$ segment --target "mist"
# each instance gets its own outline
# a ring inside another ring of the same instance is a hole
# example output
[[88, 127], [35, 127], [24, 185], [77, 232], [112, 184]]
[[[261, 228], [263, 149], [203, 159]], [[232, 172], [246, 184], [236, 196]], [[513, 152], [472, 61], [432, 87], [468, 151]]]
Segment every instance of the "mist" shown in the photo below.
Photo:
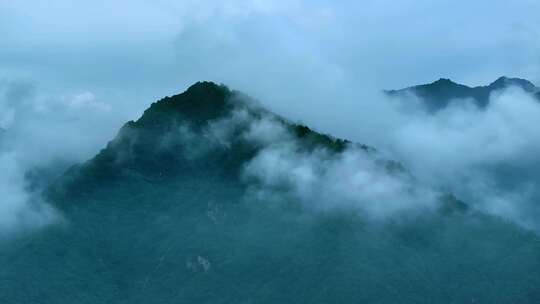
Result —
[[73, 164], [85, 161], [94, 155], [100, 147], [113, 137], [119, 125], [116, 120], [118, 114], [114, 113], [110, 105], [100, 100], [90, 92], [82, 92], [70, 95], [52, 96], [43, 93], [32, 82], [6, 82], [0, 83], [0, 145], [0, 170], [2, 174], [0, 181], [2, 196], [0, 200], [1, 236], [7, 236], [16, 232], [27, 231], [60, 221], [61, 215], [41, 199], [41, 191]]
[[535, 130], [536, 121], [540, 114], [540, 102], [516, 87], [492, 93], [489, 104], [485, 109], [478, 108], [471, 102], [457, 100], [447, 108], [433, 115], [419, 112], [415, 115], [406, 115], [401, 124], [387, 130], [387, 143], [379, 146], [386, 147], [412, 171], [425, 184], [430, 184], [456, 194], [479, 209], [514, 221], [528, 228], [538, 230], [539, 226], [535, 219], [539, 213], [537, 202], [539, 198], [536, 188], [540, 180], [538, 173], [539, 134]]
[[456, 99], [436, 111], [428, 111], [420, 94], [388, 95], [385, 90], [399, 89], [447, 78], [467, 86], [485, 86], [502, 76], [524, 78], [540, 85], [540, 4], [538, 0], [497, 1], [403, 0], [332, 1], [322, 0], [141, 1], [0, 0], [0, 257], [0, 303], [392, 303], [540, 303], [540, 155], [540, 101], [516, 86], [494, 91], [485, 107], [469, 99]]
[[[284, 202], [299, 202], [306, 210], [323, 213], [327, 211], [346, 210], [352, 211], [363, 218], [375, 221], [382, 221], [388, 218], [396, 219], [409, 217], [423, 213], [435, 213], [441, 206], [440, 198], [445, 194], [435, 187], [424, 187], [397, 163], [385, 158], [371, 149], [351, 144], [338, 154], [325, 146], [313, 150], [304, 148], [306, 143], [299, 140], [281, 118], [269, 113], [261, 115], [259, 105], [253, 104], [241, 97], [236, 97], [234, 101], [249, 104], [248, 108], [238, 105], [229, 116], [212, 121], [204, 129], [197, 131], [186, 125], [181, 125], [166, 134], [159, 145], [159, 149], [169, 150], [179, 146], [184, 157], [193, 162], [200, 162], [217, 153], [238, 153], [237, 146], [245, 145], [257, 147], [256, 153], [242, 164], [241, 179], [247, 188], [243, 199], [250, 204], [273, 204], [280, 205]], [[131, 142], [137, 142], [137, 137], [132, 137]], [[125, 136], [129, 136], [130, 132], [124, 132]]]
[[[29, 190], [26, 173], [35, 167], [55, 167], [60, 172], [71, 164], [84, 161], [99, 151], [125, 121], [138, 117], [149, 103], [163, 96], [179, 92], [196, 80], [213, 80], [243, 91], [258, 99], [265, 107], [294, 121], [302, 122], [322, 132], [372, 146], [387, 158], [402, 162], [425, 187], [454, 193], [484, 212], [501, 215], [534, 229], [534, 189], [538, 179], [534, 172], [538, 139], [533, 125], [538, 113], [537, 104], [527, 95], [514, 89], [494, 95], [488, 109], [481, 109], [459, 102], [435, 115], [424, 113], [413, 95], [405, 101], [390, 100], [381, 94], [381, 89], [398, 88], [446, 77], [471, 85], [486, 84], [501, 75], [518, 76], [539, 82], [540, 25], [535, 13], [540, 8], [538, 2], [522, 0], [510, 4], [499, 1], [479, 1], [464, 8], [451, 1], [405, 1], [398, 4], [372, 1], [360, 4], [348, 1], [337, 4], [326, 1], [280, 3], [273, 1], [238, 1], [215, 3], [205, 1], [159, 2], [149, 5], [139, 1], [100, 2], [75, 5], [68, 1], [22, 3], [5, 1], [1, 5], [1, 35], [0, 76], [4, 90], [0, 114], [0, 126], [6, 130], [1, 139], [10, 178], [4, 183], [23, 203], [6, 203], [7, 206], [24, 206], [35, 190]], [[281, 155], [291, 156], [307, 163], [306, 168], [285, 167], [286, 170], [322, 170], [310, 164], [322, 162], [327, 156], [296, 155], [285, 145], [271, 150], [254, 161]], [[329, 161], [323, 169], [328, 174], [342, 165]], [[365, 160], [351, 156], [343, 159], [365, 167]], [[523, 177], [506, 173], [526, 169]], [[252, 171], [265, 172], [264, 168], [253, 166]], [[300, 174], [298, 190], [304, 187]], [[121, 18], [117, 12], [126, 12], [126, 18]], [[24, 22], [30, 15], [33, 22]]]

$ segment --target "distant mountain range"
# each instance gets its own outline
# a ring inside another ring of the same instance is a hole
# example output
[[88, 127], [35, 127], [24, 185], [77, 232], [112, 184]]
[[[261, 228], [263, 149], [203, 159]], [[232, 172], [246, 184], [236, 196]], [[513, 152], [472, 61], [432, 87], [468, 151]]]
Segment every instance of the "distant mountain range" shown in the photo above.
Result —
[[390, 90], [384, 91], [389, 95], [395, 97], [403, 97], [412, 94], [416, 95], [422, 100], [428, 111], [435, 112], [446, 107], [452, 100], [461, 99], [471, 99], [477, 106], [484, 108], [489, 102], [489, 97], [493, 92], [513, 86], [520, 88], [526, 92], [532, 94], [540, 101], [540, 89], [528, 80], [517, 78], [508, 78], [503, 76], [486, 86], [471, 87], [456, 83], [449, 79], [442, 78], [432, 83], [428, 84], [419, 85], [397, 90]]
[[[351, 189], [355, 184], [340, 180], [340, 174], [350, 171], [355, 180], [371, 180], [375, 193], [379, 193], [380, 180], [388, 180], [392, 189], [398, 180], [405, 185], [401, 196], [354, 202], [384, 206], [419, 192], [414, 178], [399, 162], [383, 159], [374, 148], [325, 135], [269, 112], [244, 94], [210, 82], [198, 82], [182, 93], [154, 102], [138, 120], [127, 122], [112, 141], [90, 160], [72, 167], [45, 191], [44, 198], [61, 213], [63, 221], [35, 232], [22, 234], [0, 247], [0, 303], [327, 303], [537, 303], [540, 299], [540, 243], [535, 235], [501, 219], [476, 212], [450, 194], [440, 194], [436, 210], [421, 209], [415, 214], [377, 222], [355, 205], [339, 203], [360, 189]], [[534, 91], [527, 81], [502, 79], [487, 87], [469, 88], [443, 79], [429, 85], [407, 88], [434, 98], [438, 94], [449, 99], [475, 94], [486, 103], [487, 93], [514, 81]], [[308, 196], [308, 200], [291, 194], [292, 183], [299, 179], [309, 182], [324, 174], [325, 167], [338, 160], [343, 162], [342, 170], [314, 186], [313, 191], [326, 187], [333, 188], [333, 196]], [[366, 165], [352, 168], [352, 156], [366, 158]], [[321, 209], [311, 206], [324, 199]], [[367, 169], [380, 173], [370, 178]], [[403, 94], [402, 89], [388, 94]], [[310, 170], [309, 164], [316, 164], [315, 170]]]

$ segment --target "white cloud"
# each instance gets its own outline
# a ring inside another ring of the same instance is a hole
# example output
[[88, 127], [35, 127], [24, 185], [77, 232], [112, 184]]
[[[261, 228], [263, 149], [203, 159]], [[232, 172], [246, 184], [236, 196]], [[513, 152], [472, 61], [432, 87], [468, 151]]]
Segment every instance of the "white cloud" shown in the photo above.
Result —
[[277, 200], [282, 202], [289, 200], [299, 200], [305, 207], [317, 210], [342, 209], [346, 208], [373, 219], [384, 219], [388, 217], [395, 217], [407, 212], [415, 213], [428, 210], [434, 210], [438, 205], [437, 200], [438, 196], [437, 192], [417, 186], [408, 175], [388, 171], [381, 160], [363, 150], [351, 148], [347, 149], [343, 154], [335, 155], [324, 150], [318, 150], [311, 152], [303, 151], [293, 142], [274, 145], [270, 145], [258, 153], [256, 157], [247, 164], [243, 177], [250, 181], [255, 181], [255, 186], [252, 190], [255, 197], [265, 200]]
[[21, 167], [20, 160], [18, 160], [15, 152], [5, 152], [0, 154], [0, 170], [3, 172], [0, 175], [0, 191], [1, 195], [0, 202], [0, 238], [8, 237], [12, 234], [20, 231], [38, 228], [51, 223], [59, 218], [52, 208], [42, 203], [38, 195], [31, 193], [26, 190], [26, 184], [24, 176], [25, 171]]
[[200, 131], [196, 131], [185, 125], [180, 126], [174, 131], [166, 135], [163, 143], [164, 147], [181, 143], [181, 152], [192, 161], [205, 161], [205, 156], [220, 151], [224, 153], [235, 153], [234, 147], [242, 140], [257, 148], [256, 156], [243, 163], [242, 178], [248, 187], [247, 200], [261, 200], [268, 203], [300, 203], [311, 210], [321, 211], [346, 208], [371, 219], [401, 218], [405, 214], [418, 214], [422, 211], [432, 211], [439, 207], [439, 192], [416, 183], [408, 173], [389, 169], [388, 164], [381, 156], [353, 146], [348, 148], [342, 153], [331, 152], [328, 147], [321, 146], [313, 150], [307, 149], [307, 145], [295, 137], [284, 123], [274, 116], [237, 107], [229, 116], [211, 122]]
[[540, 103], [518, 88], [510, 88], [503, 91], [496, 92], [491, 96], [489, 105], [484, 109], [480, 109], [466, 101], [455, 103], [433, 115], [421, 112], [402, 113], [398, 109], [388, 116], [399, 115], [395, 123], [389, 123], [383, 132], [374, 130], [371, 139], [376, 142], [378, 147], [386, 151], [395, 158], [403, 161], [422, 183], [452, 192], [472, 205], [479, 210], [507, 218], [529, 228], [540, 229], [540, 223], [535, 219], [540, 213], [540, 208], [535, 207], [539, 192], [532, 191], [540, 181], [537, 164], [540, 153], [540, 133], [535, 130], [540, 113]]
[[62, 172], [67, 165], [83, 161], [92, 156], [112, 138], [118, 127], [114, 113], [109, 105], [100, 101], [90, 91], [79, 94], [58, 96], [49, 96], [36, 89], [33, 85], [14, 81], [0, 83], [0, 113], [9, 113], [9, 120], [2, 116], [5, 130], [0, 134], [0, 222], [0, 234], [4, 236], [12, 232], [39, 227], [52, 222], [58, 217], [50, 206], [41, 201], [39, 189], [31, 189], [27, 177], [29, 172], [36, 169], [51, 171], [53, 177]]
[[66, 98], [68, 105], [76, 110], [85, 110], [85, 109], [101, 111], [109, 111], [113, 108], [110, 105], [96, 100], [96, 96], [92, 93], [87, 91], [79, 94], [76, 94], [70, 97]]

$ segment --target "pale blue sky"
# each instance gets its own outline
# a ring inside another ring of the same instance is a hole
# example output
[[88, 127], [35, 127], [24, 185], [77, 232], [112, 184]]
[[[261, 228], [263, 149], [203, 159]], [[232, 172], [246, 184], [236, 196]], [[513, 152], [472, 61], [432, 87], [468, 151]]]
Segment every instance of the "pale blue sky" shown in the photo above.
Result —
[[276, 1], [262, 0], [240, 1], [140, 1], [0, 0], [0, 79], [4, 81], [26, 81], [36, 84], [38, 91], [54, 95], [89, 91], [108, 103], [119, 103], [118, 99], [130, 100], [131, 108], [139, 111], [155, 98], [180, 91], [195, 80], [214, 80], [248, 92], [268, 103], [287, 104], [269, 92], [277, 88], [288, 90], [299, 99], [315, 98], [304, 92], [315, 92], [314, 96], [329, 96], [345, 87], [399, 88], [447, 77], [469, 85], [486, 84], [502, 75], [524, 77], [538, 83], [540, 79], [540, 2], [536, 0], [497, 1], [400, 0], [339, 1]]

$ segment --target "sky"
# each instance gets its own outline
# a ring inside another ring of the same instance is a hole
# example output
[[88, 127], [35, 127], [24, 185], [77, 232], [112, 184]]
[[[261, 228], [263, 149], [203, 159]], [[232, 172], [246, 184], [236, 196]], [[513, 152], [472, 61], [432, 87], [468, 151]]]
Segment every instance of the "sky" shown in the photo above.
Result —
[[[466, 84], [479, 85], [492, 81], [501, 75], [516, 76], [538, 81], [540, 23], [536, 14], [540, 5], [535, 0], [458, 2], [445, 0], [435, 1], [342, 1], [272, 1], [266, 0], [234, 1], [72, 1], [62, 0], [12, 1], [2, 0], [0, 4], [0, 32], [2, 36], [0, 62], [2, 78], [24, 78], [41, 83], [49, 90], [80, 89], [99, 91], [137, 89], [138, 93], [150, 97], [178, 91], [190, 82], [205, 79], [229, 83], [245, 88], [256, 86], [256, 82], [270, 82], [276, 76], [286, 74], [278, 68], [286, 66], [295, 73], [321, 72], [332, 78], [344, 77], [348, 79], [369, 81], [386, 88], [397, 88], [447, 77]], [[247, 82], [242, 74], [270, 72], [257, 81]], [[229, 65], [235, 65], [235, 71], [230, 71]]]
[[[399, 88], [433, 81], [443, 76], [468, 85], [485, 85], [503, 75], [526, 78], [534, 82], [540, 82], [540, 23], [536, 14], [540, 4], [535, 0], [458, 2], [445, 0], [437, 1], [388, 0], [352, 1], [273, 1], [269, 0], [229, 1], [123, 1], [21, 1], [1, 0], [0, 8], [0, 81], [33, 83], [39, 95], [54, 97], [90, 92], [101, 102], [109, 104], [120, 122], [138, 116], [148, 104], [164, 96], [178, 93], [197, 80], [210, 80], [223, 83], [252, 95], [275, 109], [295, 118], [312, 123], [320, 118], [306, 110], [315, 103], [324, 109], [334, 107], [336, 91]], [[275, 93], [283, 90], [285, 97]]]
[[[372, 145], [391, 156], [404, 162], [422, 179], [482, 202], [494, 200], [507, 207], [509, 200], [531, 201], [528, 194], [537, 177], [503, 182], [520, 185], [507, 190], [500, 186], [501, 165], [517, 159], [517, 168], [529, 168], [538, 161], [530, 155], [539, 150], [537, 136], [533, 131], [539, 107], [520, 91], [511, 90], [493, 98], [493, 106], [483, 112], [473, 108], [452, 107], [431, 118], [410, 108], [405, 113], [385, 103], [379, 91], [430, 82], [442, 77], [471, 86], [488, 84], [502, 75], [525, 78], [540, 85], [540, 4], [537, 0], [495, 1], [404, 0], [332, 1], [276, 1], [262, 0], [240, 1], [140, 1], [0, 0], [0, 128], [9, 130], [8, 144], [0, 164], [14, 174], [0, 182], [19, 201], [29, 200], [22, 184], [22, 172], [34, 166], [43, 166], [54, 161], [80, 162], [92, 156], [110, 140], [124, 122], [138, 117], [149, 104], [165, 96], [179, 93], [198, 80], [211, 80], [242, 91], [258, 99], [264, 106], [295, 121], [303, 122], [321, 131]], [[461, 180], [474, 180], [481, 195], [454, 183], [457, 174]], [[530, 224], [527, 208], [514, 211], [518, 220]], [[452, 164], [452, 170], [440, 170], [441, 164]], [[521, 189], [519, 198], [515, 198], [515, 189]]]
[[[38, 96], [54, 97], [91, 93], [101, 102], [110, 105], [117, 118], [117, 125], [129, 118], [137, 117], [150, 103], [164, 96], [179, 93], [195, 81], [208, 80], [219, 82], [252, 95], [276, 110], [296, 119], [314, 123], [320, 120], [319, 114], [308, 111], [316, 104], [315, 111], [335, 108], [335, 92], [390, 89], [430, 82], [442, 77], [469, 85], [485, 85], [503, 75], [525, 78], [540, 83], [540, 23], [536, 14], [540, 4], [535, 0], [458, 2], [445, 0], [437, 1], [388, 0], [352, 1], [273, 1], [269, 0], [227, 1], [140, 1], [69, 1], [65, 0], [43, 1], [1, 0], [0, 8], [0, 81], [32, 83]], [[348, 97], [349, 102], [360, 102], [360, 98]], [[344, 109], [348, 106], [338, 104], [338, 108]]]

